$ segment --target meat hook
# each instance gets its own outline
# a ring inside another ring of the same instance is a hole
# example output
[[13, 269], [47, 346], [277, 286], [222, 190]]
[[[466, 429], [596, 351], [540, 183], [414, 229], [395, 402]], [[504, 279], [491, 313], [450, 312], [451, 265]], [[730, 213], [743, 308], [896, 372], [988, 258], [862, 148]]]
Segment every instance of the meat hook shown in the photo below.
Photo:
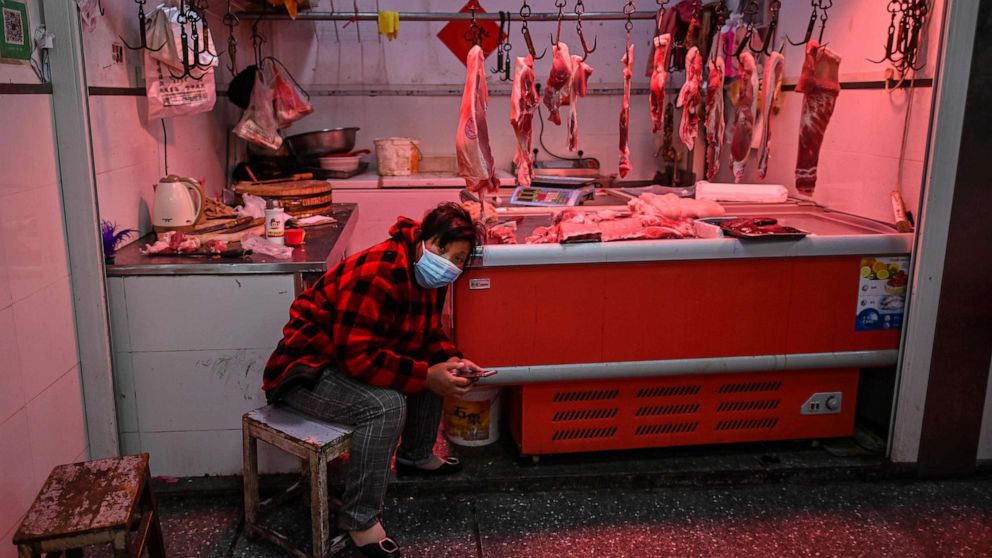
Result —
[[818, 17], [817, 0], [811, 0], [812, 10], [807, 29], [803, 40], [799, 42], [793, 42], [786, 34], [786, 40], [793, 46], [800, 46], [808, 43], [812, 36]]
[[563, 17], [563, 10], [566, 4], [566, 0], [555, 0], [555, 5], [558, 9], [556, 32], [553, 38], [549, 33], [549, 39], [551, 39], [552, 47], [556, 46], [560, 42], [561, 25]]
[[779, 13], [781, 6], [781, 0], [771, 0], [768, 7], [770, 19], [768, 27], [762, 41], [760, 48], [756, 50], [752, 48], [749, 41], [748, 47], [755, 54], [763, 54], [769, 57], [772, 52], [773, 46], [773, 37], [777, 28], [779, 17]]
[[486, 33], [482, 27], [480, 27], [476, 18], [476, 9], [474, 5], [471, 8], [471, 18], [470, 27], [466, 32], [464, 36], [465, 40], [472, 43], [475, 46], [481, 46], [482, 41], [486, 35]]
[[[198, 34], [196, 23], [201, 17], [196, 10], [195, 0], [190, 0], [187, 9], [184, 0], [180, 0], [177, 15], [177, 22], [180, 26], [183, 72], [177, 75], [169, 71], [170, 75], [173, 79], [180, 80], [188, 78], [199, 81], [204, 78], [211, 64], [200, 64], [199, 59], [201, 54]], [[190, 62], [190, 39], [192, 39], [193, 63]], [[186, 24], [189, 24], [192, 30], [192, 35], [187, 35]], [[203, 70], [198, 77], [192, 71], [196, 69]]]
[[580, 39], [583, 52], [582, 62], [585, 62], [589, 55], [596, 50], [598, 42], [598, 37], [595, 37], [593, 47], [589, 48], [587, 41], [583, 33], [582, 20], [582, 16], [585, 10], [583, 0], [577, 0], [575, 11], [577, 18], [577, 33]]
[[828, 11], [832, 6], [833, 0], [819, 0], [820, 16], [820, 21], [821, 25], [818, 37], [818, 41], [822, 47], [826, 45], [823, 42], [823, 37], [828, 17]]
[[512, 78], [512, 72], [513, 64], [511, 55], [512, 45], [510, 41], [511, 31], [511, 25], [512, 21], [510, 12], [506, 11], [506, 32], [502, 37], [503, 39], [502, 48], [504, 52], [505, 66], [505, 74], [500, 77], [501, 81], [510, 81]]
[[505, 26], [508, 14], [501, 10], [498, 12], [500, 23], [500, 29], [498, 37], [497, 36], [498, 43], [496, 51], [497, 55], [497, 66], [489, 71], [494, 74], [502, 74], [504, 71], [504, 53], [502, 46], [505, 37], [507, 37], [505, 30]]
[[168, 41], [163, 41], [162, 45], [156, 48], [152, 48], [148, 46], [146, 29], [147, 23], [147, 18], [143, 8], [147, 0], [134, 0], [138, 5], [138, 13], [139, 33], [140, 41], [138, 46], [131, 46], [120, 34], [119, 37], [125, 47], [132, 51], [141, 50], [147, 50], [153, 52], [161, 51], [166, 45]]
[[751, 47], [751, 43], [755, 30], [755, 17], [760, 9], [757, 0], [748, 0], [743, 12], [747, 20], [745, 26], [745, 33], [737, 47], [733, 55], [740, 62], [740, 56], [746, 47], [753, 52], [758, 52]]
[[532, 11], [526, 0], [524, 0], [520, 12], [519, 11], [522, 21], [522, 31], [528, 52], [534, 61], [542, 59], [546, 56], [546, 49], [542, 52], [541, 56], [537, 56], [533, 41], [528, 29], [528, 19], [531, 15]]
[[228, 27], [229, 33], [227, 53], [231, 64], [226, 66], [232, 75], [237, 73], [236, 59], [237, 45], [237, 39], [234, 31], [236, 26], [240, 23], [238, 17], [233, 13], [232, 9], [231, 0], [228, 0], [228, 9], [222, 20], [224, 25]]

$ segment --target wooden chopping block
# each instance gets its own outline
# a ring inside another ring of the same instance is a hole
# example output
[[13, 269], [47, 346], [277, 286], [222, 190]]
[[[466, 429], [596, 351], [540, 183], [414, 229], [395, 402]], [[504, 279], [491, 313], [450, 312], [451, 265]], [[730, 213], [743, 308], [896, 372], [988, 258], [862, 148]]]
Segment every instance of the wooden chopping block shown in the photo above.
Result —
[[322, 194], [329, 195], [332, 190], [332, 186], [329, 182], [320, 180], [305, 180], [301, 181], [289, 181], [259, 184], [240, 182], [234, 186], [234, 191], [238, 194], [251, 194], [256, 196], [277, 198], [299, 196], [310, 196]]

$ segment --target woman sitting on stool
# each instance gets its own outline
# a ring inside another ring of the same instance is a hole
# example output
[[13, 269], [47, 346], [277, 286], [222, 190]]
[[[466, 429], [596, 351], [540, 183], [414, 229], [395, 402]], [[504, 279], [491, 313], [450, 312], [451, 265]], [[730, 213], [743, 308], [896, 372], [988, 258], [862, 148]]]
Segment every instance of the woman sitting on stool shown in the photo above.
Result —
[[421, 223], [401, 217], [390, 231], [389, 239], [342, 261], [294, 299], [281, 341], [266, 365], [262, 386], [270, 403], [278, 401], [302, 413], [353, 427], [342, 507], [337, 526], [348, 531], [357, 548], [370, 557], [400, 557], [398, 545], [387, 536], [380, 520], [394, 450], [398, 474], [450, 474], [462, 469], [457, 458], [440, 459], [433, 452], [442, 411], [442, 397], [463, 397], [475, 382], [458, 374], [482, 372], [480, 368], [463, 356], [441, 330], [441, 317], [446, 287], [457, 279], [480, 237], [468, 213], [456, 203], [444, 203], [429, 212]]

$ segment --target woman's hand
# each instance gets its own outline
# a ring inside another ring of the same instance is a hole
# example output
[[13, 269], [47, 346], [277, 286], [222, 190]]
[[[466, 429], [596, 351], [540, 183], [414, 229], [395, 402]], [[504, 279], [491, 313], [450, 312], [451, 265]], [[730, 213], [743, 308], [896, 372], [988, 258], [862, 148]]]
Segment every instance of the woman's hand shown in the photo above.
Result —
[[464, 361], [454, 359], [431, 366], [428, 371], [426, 381], [426, 387], [441, 397], [463, 397], [470, 389], [474, 381], [460, 377], [456, 375], [457, 371], [465, 368]]
[[452, 357], [448, 362], [455, 362], [460, 364], [460, 369], [470, 374], [481, 374], [485, 370], [473, 362], [467, 359], [460, 359], [456, 357]]

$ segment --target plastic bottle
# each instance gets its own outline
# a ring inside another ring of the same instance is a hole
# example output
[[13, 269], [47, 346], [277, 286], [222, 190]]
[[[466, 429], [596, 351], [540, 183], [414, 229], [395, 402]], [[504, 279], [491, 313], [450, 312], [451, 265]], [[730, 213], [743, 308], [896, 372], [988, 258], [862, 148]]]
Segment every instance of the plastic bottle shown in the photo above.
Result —
[[284, 235], [285, 229], [285, 212], [278, 200], [270, 199], [266, 202], [265, 219], [265, 235], [267, 240], [275, 244], [284, 245], [285, 241]]

